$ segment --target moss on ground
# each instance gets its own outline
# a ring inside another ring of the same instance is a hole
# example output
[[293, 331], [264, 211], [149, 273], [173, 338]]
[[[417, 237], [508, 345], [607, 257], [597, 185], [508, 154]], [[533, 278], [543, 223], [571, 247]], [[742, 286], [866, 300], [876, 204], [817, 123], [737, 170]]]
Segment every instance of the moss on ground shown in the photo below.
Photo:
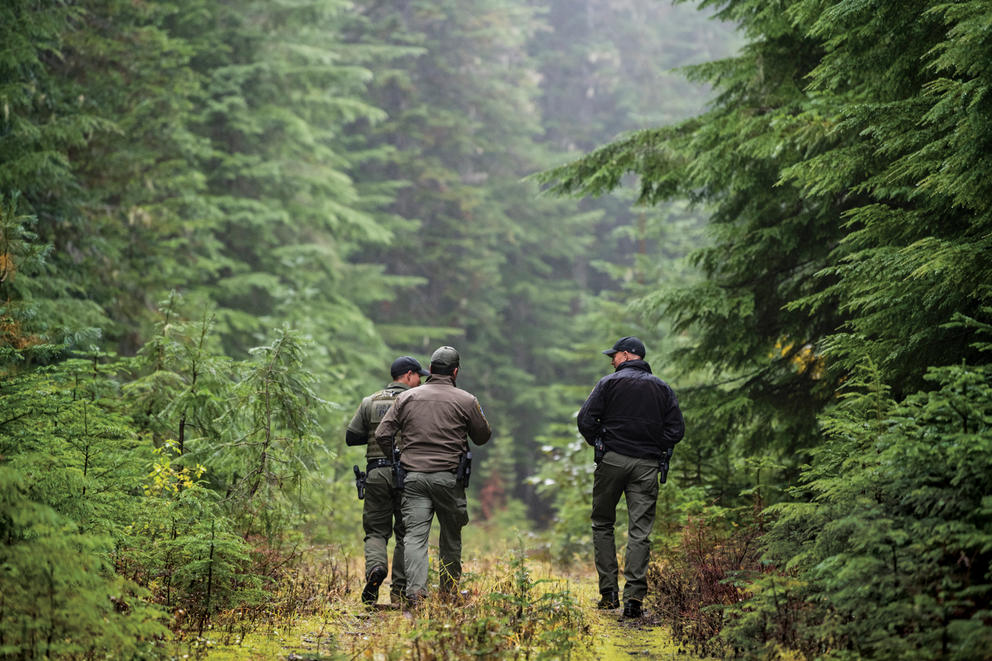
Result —
[[[432, 599], [421, 609], [409, 613], [384, 603], [370, 612], [359, 603], [357, 590], [318, 611], [317, 615], [257, 627], [243, 637], [209, 629], [196, 644], [185, 643], [178, 658], [203, 658], [212, 661], [248, 661], [278, 659], [305, 661], [352, 659], [398, 660], [405, 659], [516, 658], [563, 658], [578, 661], [614, 661], [634, 659], [661, 659], [686, 660], [699, 658], [682, 653], [665, 628], [648, 612], [639, 620], [622, 620], [620, 610], [602, 612], [594, 607], [598, 597], [595, 577], [590, 567], [564, 573], [546, 562], [529, 560], [526, 564], [526, 579], [521, 578], [519, 563], [498, 553], [466, 560], [463, 604], [451, 604]], [[505, 601], [494, 607], [491, 594], [512, 595], [526, 584], [526, 603], [547, 604], [540, 595], [548, 595], [554, 603], [542, 611], [533, 605], [530, 615], [513, 614], [520, 602]]]

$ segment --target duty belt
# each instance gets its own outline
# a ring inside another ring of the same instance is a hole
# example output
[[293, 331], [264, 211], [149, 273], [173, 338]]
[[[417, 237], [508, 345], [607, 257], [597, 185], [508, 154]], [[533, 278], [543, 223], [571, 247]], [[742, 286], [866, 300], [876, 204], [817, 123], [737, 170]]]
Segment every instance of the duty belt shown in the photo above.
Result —
[[386, 467], [390, 467], [394, 464], [388, 459], [384, 458], [380, 458], [369, 461], [366, 468], [367, 472], [373, 470], [371, 469]]

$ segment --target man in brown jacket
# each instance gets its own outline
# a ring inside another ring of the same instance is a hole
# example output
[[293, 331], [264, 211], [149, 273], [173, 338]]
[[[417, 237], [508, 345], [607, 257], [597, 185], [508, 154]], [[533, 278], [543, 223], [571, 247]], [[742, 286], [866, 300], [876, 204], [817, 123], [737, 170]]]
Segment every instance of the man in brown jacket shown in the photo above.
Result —
[[428, 541], [433, 516], [436, 512], [440, 528], [439, 551], [440, 588], [444, 594], [454, 595], [461, 575], [461, 529], [468, 521], [464, 481], [459, 473], [459, 467], [468, 451], [468, 439], [480, 446], [491, 438], [491, 428], [475, 396], [455, 386], [460, 360], [458, 352], [452, 347], [442, 346], [432, 354], [430, 368], [431, 375], [422, 387], [403, 392], [379, 424], [374, 437], [384, 451], [391, 448], [393, 437], [398, 436], [401, 451], [400, 466], [406, 473], [403, 488], [402, 513], [406, 534], [404, 540], [404, 564], [407, 582], [406, 595], [411, 604], [417, 604], [427, 595]]

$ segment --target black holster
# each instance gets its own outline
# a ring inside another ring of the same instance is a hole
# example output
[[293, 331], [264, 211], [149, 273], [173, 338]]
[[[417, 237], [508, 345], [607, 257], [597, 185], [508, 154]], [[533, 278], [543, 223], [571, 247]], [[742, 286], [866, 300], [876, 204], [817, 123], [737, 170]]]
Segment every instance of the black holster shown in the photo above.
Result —
[[605, 444], [601, 437], [596, 437], [593, 444], [594, 450], [594, 462], [598, 465], [601, 461], [605, 455], [606, 451]]
[[361, 471], [357, 465], [354, 465], [353, 468], [355, 476], [355, 484], [357, 491], [358, 500], [364, 499], [367, 473]]
[[662, 451], [662, 455], [659, 461], [658, 469], [659, 473], [659, 484], [665, 484], [667, 481], [667, 476], [669, 471], [671, 456], [672, 458], [674, 447], [669, 447]]
[[471, 474], [471, 465], [472, 455], [471, 451], [466, 451], [460, 458], [458, 468], [456, 472], [456, 484], [463, 488], [468, 488]]
[[400, 460], [401, 451], [394, 444], [393, 449], [393, 463], [394, 485], [397, 490], [404, 490], [406, 475], [407, 471], [402, 466]]

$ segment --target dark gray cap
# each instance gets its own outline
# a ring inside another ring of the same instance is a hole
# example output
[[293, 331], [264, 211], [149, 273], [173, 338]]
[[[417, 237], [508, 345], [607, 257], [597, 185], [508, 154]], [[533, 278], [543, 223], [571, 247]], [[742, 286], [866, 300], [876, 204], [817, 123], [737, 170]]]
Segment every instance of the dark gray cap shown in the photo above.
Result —
[[443, 371], [447, 371], [460, 366], [460, 357], [458, 351], [450, 346], [443, 346], [434, 351], [430, 360], [432, 371], [438, 368]]
[[416, 372], [422, 376], [429, 376], [429, 372], [423, 368], [417, 360], [409, 356], [402, 356], [395, 359], [392, 364], [390, 370], [391, 377], [395, 378], [404, 374], [410, 371]]
[[642, 341], [636, 337], [628, 336], [618, 340], [611, 349], [602, 351], [602, 353], [611, 357], [618, 352], [625, 351], [640, 356], [642, 359], [646, 354], [646, 348]]

